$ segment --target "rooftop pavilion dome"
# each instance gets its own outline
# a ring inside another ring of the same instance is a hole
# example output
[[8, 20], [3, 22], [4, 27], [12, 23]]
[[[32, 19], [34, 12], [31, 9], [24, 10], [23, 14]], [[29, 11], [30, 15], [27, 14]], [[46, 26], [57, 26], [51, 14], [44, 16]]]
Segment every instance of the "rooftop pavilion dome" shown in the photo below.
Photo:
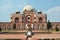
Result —
[[24, 12], [25, 10], [28, 11], [32, 11], [32, 9], [35, 13], [36, 11], [36, 9], [29, 5], [26, 5], [23, 9]]
[[16, 9], [16, 14], [19, 14], [21, 12], [17, 10]]

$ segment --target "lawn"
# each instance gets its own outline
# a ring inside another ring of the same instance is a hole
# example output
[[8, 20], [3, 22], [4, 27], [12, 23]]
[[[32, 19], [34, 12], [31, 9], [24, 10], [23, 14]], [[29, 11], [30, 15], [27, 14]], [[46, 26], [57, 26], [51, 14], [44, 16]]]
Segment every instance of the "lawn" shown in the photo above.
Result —
[[[60, 29], [59, 31], [53, 30], [48, 30], [50, 31], [46, 30], [33, 30], [33, 32], [47, 32], [56, 33], [60, 33]], [[28, 30], [3, 30], [1, 31], [0, 32], [26, 32]]]

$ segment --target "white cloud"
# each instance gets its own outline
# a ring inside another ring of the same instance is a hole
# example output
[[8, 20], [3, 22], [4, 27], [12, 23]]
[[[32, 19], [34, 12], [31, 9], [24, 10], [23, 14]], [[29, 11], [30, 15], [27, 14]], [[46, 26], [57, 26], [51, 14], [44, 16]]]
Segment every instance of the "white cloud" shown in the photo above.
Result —
[[48, 9], [46, 13], [55, 13], [60, 12], [60, 6], [58, 6]]
[[60, 6], [56, 6], [56, 7], [51, 8], [46, 11], [48, 19], [52, 21], [58, 21], [56, 22], [60, 21]]

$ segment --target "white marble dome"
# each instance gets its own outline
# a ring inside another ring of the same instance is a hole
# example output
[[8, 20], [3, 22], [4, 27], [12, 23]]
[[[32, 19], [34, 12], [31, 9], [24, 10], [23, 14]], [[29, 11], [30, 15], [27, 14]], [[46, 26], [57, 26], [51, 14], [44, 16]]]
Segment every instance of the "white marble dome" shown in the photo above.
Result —
[[28, 5], [24, 7], [23, 10], [24, 12], [25, 10], [28, 11], [34, 10], [35, 12], [35, 10], [32, 6]]

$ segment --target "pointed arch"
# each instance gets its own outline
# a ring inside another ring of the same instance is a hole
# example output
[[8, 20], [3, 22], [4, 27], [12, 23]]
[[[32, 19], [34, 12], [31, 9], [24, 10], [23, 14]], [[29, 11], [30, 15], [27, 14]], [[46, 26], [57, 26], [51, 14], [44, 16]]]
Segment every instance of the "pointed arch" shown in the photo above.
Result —
[[17, 16], [15, 19], [15, 22], [19, 22], [19, 18]]
[[42, 22], [42, 17], [40, 17], [39, 20], [39, 22]]

